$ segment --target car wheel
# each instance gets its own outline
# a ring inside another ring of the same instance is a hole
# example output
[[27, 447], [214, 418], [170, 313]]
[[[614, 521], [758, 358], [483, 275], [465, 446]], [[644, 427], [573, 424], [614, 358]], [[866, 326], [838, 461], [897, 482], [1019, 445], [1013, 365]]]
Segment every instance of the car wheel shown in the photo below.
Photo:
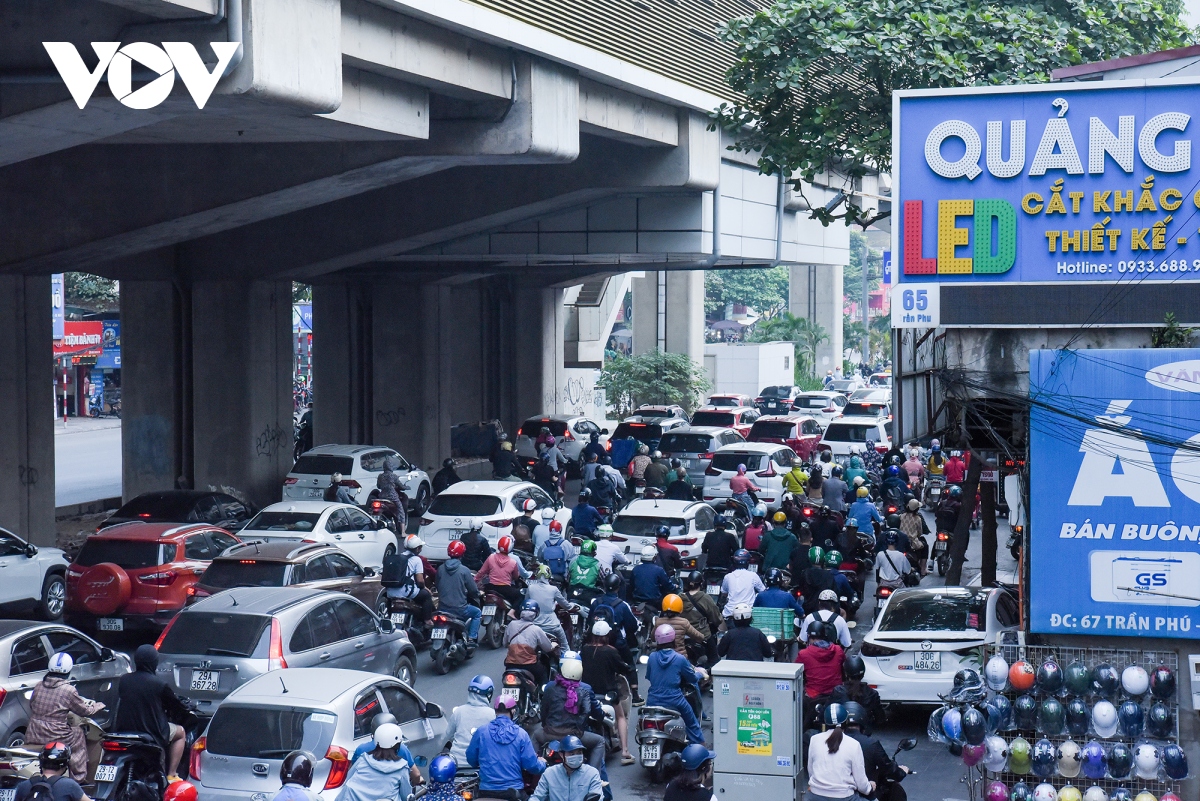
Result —
[[430, 504], [431, 490], [428, 484], [422, 483], [419, 488], [415, 499], [413, 509], [414, 515], [419, 517], [426, 512]]
[[394, 676], [405, 684], [411, 687], [415, 685], [416, 672], [415, 667], [411, 659], [407, 656], [401, 656], [397, 661], [393, 673]]
[[41, 597], [38, 610], [40, 618], [51, 621], [59, 619], [62, 615], [65, 604], [66, 590], [65, 578], [60, 572], [46, 576], [43, 582]]
[[5, 747], [10, 748], [17, 748], [23, 746], [25, 742], [25, 729], [18, 729], [11, 733]]

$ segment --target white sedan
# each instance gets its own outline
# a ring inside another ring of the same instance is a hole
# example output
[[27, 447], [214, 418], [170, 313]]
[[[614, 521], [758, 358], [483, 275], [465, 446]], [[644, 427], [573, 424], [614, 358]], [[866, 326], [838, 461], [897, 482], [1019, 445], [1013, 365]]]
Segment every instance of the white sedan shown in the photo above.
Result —
[[980, 670], [982, 648], [994, 644], [1003, 632], [1017, 629], [1019, 621], [1019, 609], [1016, 597], [1008, 590], [997, 588], [961, 587], [918, 587], [898, 590], [889, 598], [871, 630], [865, 636], [860, 652], [866, 666], [865, 682], [876, 688], [883, 702], [940, 703], [938, 694], [949, 692], [955, 672], [967, 666]]
[[356, 506], [322, 501], [285, 501], [265, 507], [238, 533], [241, 540], [294, 541], [327, 543], [339, 547], [364, 567], [381, 568], [384, 558], [397, 550], [397, 537]]
[[537, 507], [534, 517], [541, 521], [541, 510], [548, 507], [555, 509], [555, 518], [561, 522], [565, 531], [571, 515], [571, 509], [562, 508], [541, 488], [527, 482], [483, 481], [464, 481], [452, 485], [437, 496], [421, 520], [419, 535], [426, 544], [421, 555], [432, 561], [444, 561], [447, 557], [446, 549], [452, 540], [460, 539], [470, 529], [473, 518], [483, 522], [483, 533], [494, 549], [501, 536], [511, 535], [515, 519], [522, 514], [524, 500], [533, 499]]
[[665, 524], [670, 530], [669, 541], [679, 549], [686, 570], [704, 568], [702, 549], [705, 537], [713, 528], [715, 512], [709, 505], [695, 501], [688, 501], [640, 499], [633, 501], [618, 514], [613, 523], [614, 534], [612, 538], [635, 565], [640, 558], [640, 551], [646, 545], [656, 545], [656, 528]]

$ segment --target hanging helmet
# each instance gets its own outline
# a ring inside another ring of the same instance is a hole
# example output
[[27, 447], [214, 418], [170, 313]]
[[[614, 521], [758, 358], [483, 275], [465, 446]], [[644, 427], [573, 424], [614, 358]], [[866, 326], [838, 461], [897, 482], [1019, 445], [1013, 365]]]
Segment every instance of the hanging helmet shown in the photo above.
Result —
[[1022, 782], [1017, 782], [1012, 788], [1010, 795], [1010, 801], [1032, 801], [1033, 797], [1033, 793], [1026, 783]]
[[847, 680], [852, 681], [857, 681], [862, 680], [865, 675], [865, 663], [861, 656], [857, 653], [852, 653], [845, 656], [842, 666], [843, 677]]
[[1038, 669], [1036, 677], [1036, 685], [1041, 692], [1050, 695], [1055, 695], [1062, 689], [1064, 682], [1063, 670], [1054, 658], [1050, 657], [1046, 659]]
[[595, 531], [595, 537], [598, 539], [609, 539], [614, 535], [614, 530], [610, 524], [600, 524]]
[[468, 693], [472, 695], [476, 695], [488, 701], [491, 700], [494, 690], [494, 684], [492, 679], [486, 675], [479, 674], [471, 679], [468, 686]]
[[1054, 775], [1056, 764], [1056, 749], [1049, 739], [1042, 738], [1035, 743], [1032, 750], [1031, 760], [1033, 773], [1039, 777], [1048, 778]]
[[1012, 704], [1006, 696], [997, 695], [987, 701], [984, 708], [988, 721], [988, 728], [990, 733], [1007, 730], [1012, 727]]
[[759, 502], [755, 507], [753, 513], [753, 517], [758, 518], [765, 518], [767, 513], [767, 507], [765, 503]]
[[1166, 739], [1172, 734], [1174, 726], [1173, 713], [1167, 704], [1160, 700], [1152, 704], [1148, 713], [1146, 726], [1150, 736], [1161, 739]]
[[1119, 729], [1126, 738], [1135, 739], [1141, 735], [1144, 729], [1144, 713], [1139, 703], [1131, 699], [1127, 699], [1121, 703], [1118, 709]]
[[1120, 678], [1114, 668], [1109, 663], [1100, 663], [1094, 667], [1092, 672], [1093, 680], [1093, 692], [1109, 699], [1114, 698], [1120, 687]]
[[1057, 801], [1057, 793], [1053, 785], [1044, 782], [1037, 785], [1033, 794], [1033, 801]]
[[885, 522], [888, 528], [896, 529], [900, 527], [901, 523], [900, 515], [892, 513], [888, 515]]
[[1171, 791], [1166, 792], [1157, 801], [1181, 801], [1178, 795]]
[[947, 706], [942, 706], [935, 709], [931, 714], [927, 724], [927, 735], [932, 742], [946, 743], [947, 739], [943, 729], [944, 714], [949, 710]]
[[819, 566], [823, 563], [824, 555], [824, 550], [818, 546], [811, 546], [808, 550], [808, 558], [811, 565], [815, 566]]
[[1016, 737], [1009, 745], [1009, 770], [1016, 774], [1025, 775], [1030, 773], [1031, 765], [1031, 748], [1028, 742], [1022, 737]]
[[313, 755], [303, 750], [294, 750], [285, 756], [280, 769], [280, 780], [282, 784], [293, 783], [306, 787], [310, 786], [313, 780], [315, 761]]
[[434, 758], [430, 764], [429, 771], [429, 777], [432, 782], [447, 783], [452, 782], [456, 776], [457, 766], [453, 757], [443, 754]]
[[733, 556], [734, 566], [740, 569], [744, 569], [749, 565], [751, 558], [750, 551], [743, 548], [736, 550]]
[[1092, 678], [1091, 671], [1085, 663], [1080, 660], [1070, 662], [1063, 672], [1063, 685], [1070, 694], [1081, 696], [1092, 691]]
[[1016, 699], [1013, 708], [1014, 719], [1016, 728], [1026, 731], [1030, 731], [1036, 728], [1038, 706], [1035, 698], [1029, 694], [1023, 694]]
[[969, 706], [961, 713], [961, 721], [963, 738], [967, 744], [974, 746], [981, 745], [986, 737], [985, 717], [975, 706]]
[[861, 485], [861, 477], [856, 477], [855, 481], [859, 484], [855, 492], [857, 498], [867, 498], [869, 495], [869, 489], [866, 487]]
[[532, 621], [540, 615], [540, 606], [535, 600], [527, 599], [522, 603], [520, 615], [523, 620]]
[[662, 611], [680, 614], [683, 612], [683, 600], [678, 594], [672, 593], [665, 596], [662, 601]]
[[1150, 675], [1150, 686], [1151, 694], [1156, 698], [1165, 701], [1175, 699], [1176, 683], [1174, 673], [1164, 665], [1160, 665]]
[[777, 587], [782, 588], [788, 582], [782, 570], [775, 568], [771, 568], [767, 573], [765, 577], [765, 582], [768, 587]]
[[593, 557], [596, 555], [597, 547], [595, 540], [585, 540], [581, 546], [581, 553], [586, 556]]
[[1110, 738], [1115, 734], [1118, 726], [1118, 716], [1117, 711], [1113, 704], [1106, 700], [1101, 700], [1094, 705], [1092, 712], [1092, 719], [1093, 727], [1097, 735], [1105, 739]]
[[664, 623], [657, 626], [654, 631], [654, 641], [658, 645], [674, 644], [676, 637], [675, 628], [668, 624]]
[[[559, 669], [561, 674], [565, 679], [573, 681], [579, 681], [582, 679], [583, 671], [582, 661], [578, 652], [568, 651], [560, 661]], [[658, 641], [658, 631], [656, 628], [656, 641]]]
[[651, 545], [645, 545], [641, 550], [640, 558], [642, 562], [651, 562], [657, 557], [657, 550], [655, 546]]
[[1107, 765], [1109, 775], [1115, 779], [1123, 779], [1129, 776], [1133, 765], [1133, 750], [1123, 742], [1118, 742], [1113, 744], [1109, 751]]
[[986, 769], [993, 773], [1000, 773], [1004, 771], [1007, 764], [1008, 754], [1007, 744], [1002, 737], [993, 735], [985, 738], [985, 755], [983, 761]]
[[1080, 737], [1086, 735], [1090, 721], [1089, 711], [1083, 698], [1075, 697], [1070, 699], [1065, 708], [1065, 715], [1067, 731], [1070, 735]]
[[195, 786], [190, 782], [185, 780], [172, 782], [163, 793], [163, 801], [197, 801], [198, 797], [198, 792]]
[[1026, 692], [1034, 687], [1036, 676], [1035, 670], [1031, 664], [1022, 659], [1011, 666], [1009, 672], [1009, 682], [1014, 689], [1019, 692]]
[[955, 742], [951, 742], [947, 744], [947, 749], [950, 754], [955, 757], [961, 757], [963, 752], [963, 747], [961, 743]]
[[1056, 698], [1046, 698], [1039, 707], [1038, 714], [1038, 728], [1044, 735], [1053, 736], [1060, 735], [1065, 726], [1065, 713], [1061, 703]]
[[1001, 655], [997, 654], [989, 659], [985, 668], [985, 676], [988, 687], [994, 691], [999, 692], [1004, 690], [1008, 683], [1009, 666], [1006, 660]]
[[1086, 778], [1101, 779], [1106, 775], [1107, 759], [1103, 746], [1095, 740], [1091, 740], [1084, 747], [1080, 755], [1081, 771]]
[[67, 675], [72, 671], [74, 663], [70, 654], [64, 652], [55, 654], [50, 658], [47, 670], [50, 674]]
[[44, 745], [39, 754], [39, 766], [43, 768], [64, 769], [69, 766], [71, 755], [71, 747], [63, 742], [51, 742]]
[[500, 537], [497, 543], [497, 550], [503, 554], [507, 554], [511, 552], [513, 545], [513, 539], [509, 536], [505, 535]]
[[1137, 777], [1144, 780], [1157, 780], [1160, 762], [1158, 748], [1148, 743], [1141, 743], [1134, 748], [1134, 770]]
[[994, 780], [988, 784], [984, 797], [984, 801], [1009, 801], [1009, 796], [1008, 789], [1004, 782], [999, 780]]
[[1171, 780], [1182, 780], [1188, 776], [1188, 767], [1186, 755], [1182, 748], [1173, 742], [1163, 747], [1161, 755], [1162, 768]]
[[823, 717], [823, 721], [826, 726], [840, 726], [847, 720], [848, 712], [845, 705], [838, 703], [830, 703], [825, 706]]
[[838, 550], [830, 550], [824, 555], [823, 565], [827, 568], [833, 568], [840, 567], [843, 560], [843, 555]]
[[1133, 797], [1128, 789], [1124, 787], [1117, 787], [1112, 793], [1110, 797], [1110, 801], [1133, 801]]
[[1121, 683], [1123, 688], [1128, 695], [1134, 698], [1139, 698], [1146, 694], [1149, 688], [1149, 677], [1145, 669], [1137, 665], [1132, 665], [1125, 668], [1121, 675]]
[[1083, 794], [1083, 801], [1109, 801], [1109, 797], [1106, 791], [1097, 785], [1093, 785]]
[[1057, 751], [1057, 765], [1059, 774], [1067, 778], [1074, 778], [1079, 775], [1081, 767], [1081, 749], [1073, 740], [1067, 740], [1059, 745]]
[[961, 713], [957, 708], [948, 708], [944, 714], [942, 720], [942, 730], [947, 739], [952, 742], [962, 742], [962, 736]]
[[962, 749], [962, 760], [967, 767], [973, 767], [978, 764], [983, 758], [986, 750], [982, 744], [965, 744]]
[[1082, 801], [1082, 795], [1080, 791], [1072, 785], [1069, 784], [1058, 791], [1057, 801]]
[[982, 695], [984, 685], [977, 671], [970, 668], [965, 668], [957, 671], [954, 677], [950, 699], [958, 701], [967, 701], [978, 700], [972, 696]]
[[1134, 801], [1159, 801], [1150, 791], [1142, 790], [1134, 799]]
[[447, 547], [447, 554], [449, 558], [459, 559], [466, 553], [466, 545], [460, 540], [452, 540]]
[[734, 620], [748, 620], [752, 619], [753, 613], [752, 607], [746, 603], [740, 603], [735, 605], [732, 611]]

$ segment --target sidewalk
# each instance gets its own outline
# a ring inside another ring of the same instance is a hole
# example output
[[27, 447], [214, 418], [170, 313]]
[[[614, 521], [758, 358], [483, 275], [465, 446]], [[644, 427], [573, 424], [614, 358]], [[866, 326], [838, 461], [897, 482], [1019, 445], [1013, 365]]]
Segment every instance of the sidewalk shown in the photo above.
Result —
[[74, 433], [92, 432], [109, 429], [119, 429], [122, 424], [122, 419], [113, 417], [94, 418], [88, 417], [69, 417], [66, 425], [60, 416], [54, 422], [54, 432], [56, 437]]

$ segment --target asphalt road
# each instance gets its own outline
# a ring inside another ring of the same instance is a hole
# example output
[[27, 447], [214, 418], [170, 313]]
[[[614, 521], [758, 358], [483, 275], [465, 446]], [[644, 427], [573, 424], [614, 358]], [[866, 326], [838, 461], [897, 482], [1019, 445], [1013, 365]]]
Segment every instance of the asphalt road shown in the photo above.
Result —
[[60, 419], [55, 424], [55, 506], [63, 506], [80, 504], [111, 497], [119, 497], [122, 493], [121, 420], [112, 418], [94, 419], [86, 418], [71, 418], [65, 427]]

